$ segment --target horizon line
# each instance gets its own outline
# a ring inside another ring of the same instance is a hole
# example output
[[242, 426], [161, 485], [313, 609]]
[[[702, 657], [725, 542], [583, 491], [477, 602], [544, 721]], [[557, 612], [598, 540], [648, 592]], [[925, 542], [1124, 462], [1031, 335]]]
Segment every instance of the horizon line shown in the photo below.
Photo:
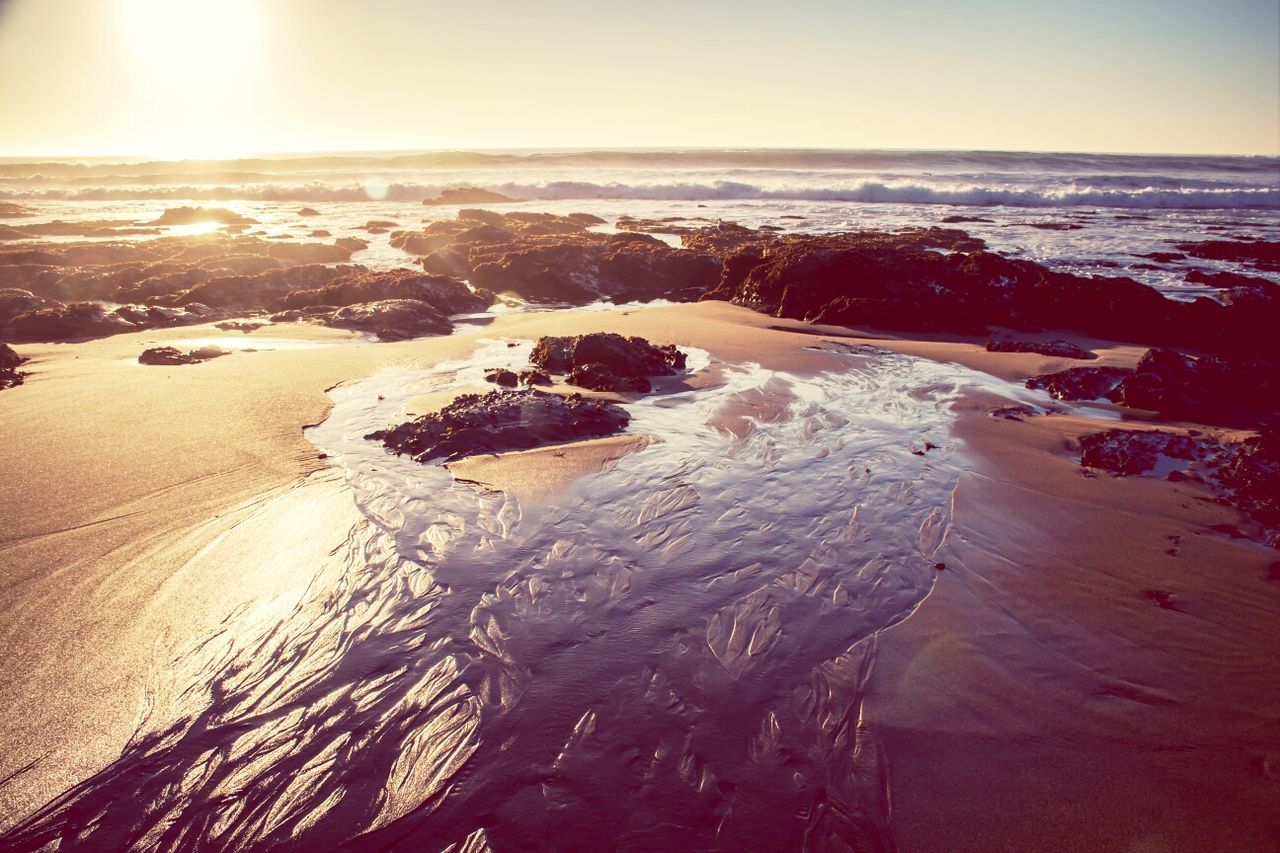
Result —
[[614, 146], [549, 145], [545, 146], [463, 146], [412, 148], [394, 147], [276, 150], [260, 151], [214, 157], [174, 157], [158, 154], [110, 152], [106, 153], [0, 153], [0, 161], [19, 163], [63, 162], [73, 160], [191, 163], [212, 163], [262, 159], [309, 158], [463, 153], [496, 154], [564, 153], [571, 154], [608, 153], [753, 152], [842, 152], [1009, 154], [1088, 156], [1166, 157], [1201, 157], [1253, 159], [1280, 159], [1280, 149], [1272, 153], [1251, 153], [1077, 150], [1061, 149], [845, 146], [772, 146], [728, 145]]

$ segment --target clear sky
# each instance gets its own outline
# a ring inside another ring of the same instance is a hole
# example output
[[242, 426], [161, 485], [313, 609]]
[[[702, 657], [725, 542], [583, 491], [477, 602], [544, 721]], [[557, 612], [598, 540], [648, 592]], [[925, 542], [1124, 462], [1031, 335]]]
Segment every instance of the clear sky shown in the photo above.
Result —
[[947, 148], [1084, 151], [1280, 154], [1280, 3], [1273, 0], [724, 0], [670, 2], [522, 0], [0, 0], [0, 156], [113, 155], [208, 157], [295, 151], [488, 147], [604, 147], [725, 146]]

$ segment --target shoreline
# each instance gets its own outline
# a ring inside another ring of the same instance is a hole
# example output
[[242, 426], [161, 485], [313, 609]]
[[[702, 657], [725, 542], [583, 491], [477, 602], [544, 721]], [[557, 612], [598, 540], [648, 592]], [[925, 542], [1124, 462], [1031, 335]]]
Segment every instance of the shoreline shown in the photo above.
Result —
[[[952, 527], [939, 552], [947, 568], [905, 620], [875, 634], [875, 674], [859, 707], [880, 741], [892, 772], [893, 832], [904, 849], [925, 845], [974, 813], [1009, 816], [974, 835], [974, 849], [1023, 836], [1024, 847], [1045, 839], [1007, 803], [1034, 811], [1050, 791], [1074, 832], [1092, 816], [1093, 840], [1155, 838], [1188, 844], [1238, 837], [1241, 822], [1265, 834], [1270, 783], [1228, 747], [1242, 744], [1270, 768], [1266, 741], [1248, 733], [1280, 721], [1265, 715], [1276, 684], [1243, 677], [1257, 670], [1280, 637], [1280, 597], [1265, 576], [1268, 548], [1230, 539], [1210, 529], [1235, 515], [1190, 487], [1149, 479], [1080, 476], [1080, 466], [1063, 454], [1072, 433], [1086, 426], [1068, 414], [1007, 422], [989, 416], [981, 397], [969, 397], [950, 428], [970, 463], [954, 493]], [[852, 367], [848, 353], [813, 349], [823, 338], [768, 329], [789, 322], [715, 302], [602, 312], [559, 312], [498, 317], [491, 325], [463, 335], [372, 345], [350, 334], [303, 325], [268, 327], [263, 337], [288, 337], [340, 346], [236, 354], [203, 365], [141, 369], [122, 360], [144, 345], [206, 336], [201, 326], [23, 349], [33, 357], [22, 407], [0, 405], [6, 442], [4, 464], [23, 473], [0, 507], [8, 521], [1, 549], [11, 570], [2, 635], [13, 655], [0, 685], [11, 699], [0, 741], [23, 745], [0, 766], [0, 776], [37, 764], [0, 791], [0, 830], [109, 761], [132, 732], [158, 642], [174, 648], [210, 629], [210, 613], [232, 609], [218, 589], [236, 589], [246, 601], [289, 599], [289, 586], [259, 573], [266, 556], [198, 568], [199, 556], [230, 542], [248, 543], [247, 519], [265, 534], [272, 511], [320, 496], [331, 522], [314, 553], [336, 548], [357, 516], [349, 489], [303, 435], [303, 426], [324, 421], [333, 405], [324, 390], [372, 375], [383, 367], [436, 364], [466, 355], [477, 339], [610, 330], [704, 349], [727, 361], [805, 374]], [[839, 329], [835, 341], [964, 365], [1002, 380], [1058, 369], [1069, 362], [1032, 354], [987, 353], [980, 344], [877, 338]], [[1065, 786], [1054, 775], [1063, 747], [1049, 748], [1030, 781], [1020, 756], [1038, 731], [1055, 731], [1077, 751], [1071, 760], [1083, 769], [1091, 756], [1125, 761], [1133, 775]], [[1190, 806], [1192, 794], [1211, 804], [1185, 759], [1165, 757], [1167, 732], [1181, 732], [1195, 750], [1210, 750], [1218, 793], [1237, 804], [1230, 821]], [[1265, 611], [1246, 638], [1221, 625], [1211, 638], [1169, 619], [1223, 617], [1234, 605]], [[621, 449], [595, 445], [564, 475], [528, 473], [544, 500]], [[1044, 555], [1070, 573], [1066, 590], [1020, 577], [1007, 554]], [[1176, 810], [1169, 803], [1111, 811], [1169, 773], [1186, 793]], [[1175, 641], [1207, 677], [1224, 653], [1235, 665], [1203, 681], [1178, 675], [1160, 643]], [[129, 604], [183, 599], [180, 578], [199, 576], [182, 604], [140, 626]], [[1093, 632], [1146, 649], [1139, 663], [1108, 652]], [[1132, 365], [1142, 347], [1115, 346], [1090, 365]], [[1091, 725], [1074, 722], [1064, 708], [1076, 694], [1098, 697], [1086, 708]], [[1062, 683], [1040, 696], [1025, 681], [1057, 671]], [[1151, 550], [1174, 529], [1184, 557]], [[103, 672], [79, 673], [78, 660], [101, 660]], [[1224, 733], [1214, 740], [1193, 733], [1210, 722]], [[959, 714], [964, 724], [940, 729], [935, 721]], [[970, 798], [976, 790], [991, 798], [980, 810]], [[937, 790], [968, 791], [965, 797], [940, 797]], [[1113, 569], [1123, 566], [1127, 579], [1117, 587]], [[1228, 704], [1259, 710], [1228, 714]]]

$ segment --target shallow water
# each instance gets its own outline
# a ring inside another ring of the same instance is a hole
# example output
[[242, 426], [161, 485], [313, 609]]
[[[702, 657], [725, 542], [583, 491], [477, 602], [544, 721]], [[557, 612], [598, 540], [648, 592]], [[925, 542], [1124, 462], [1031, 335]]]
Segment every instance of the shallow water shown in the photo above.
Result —
[[[455, 483], [443, 468], [391, 456], [361, 436], [395, 419], [406, 402], [425, 393], [476, 384], [486, 367], [523, 363], [530, 343], [487, 341], [473, 357], [422, 371], [392, 371], [333, 390], [332, 416], [307, 434], [345, 476], [363, 517], [285, 619], [240, 611], [219, 635], [175, 656], [156, 672], [149, 714], [121, 758], [11, 833], [5, 842], [23, 849], [68, 833], [85, 845], [110, 848], [388, 847], [397, 841], [432, 850], [468, 840], [506, 850], [544, 847], [553, 833], [569, 849], [821, 848], [852, 843], [861, 849], [889, 849], [887, 781], [875, 734], [859, 720], [863, 693], [875, 660], [877, 633], [913, 612], [935, 582], [934, 553], [947, 535], [959, 461], [949, 430], [951, 404], [963, 386], [986, 381], [961, 368], [887, 354], [850, 354], [848, 370], [805, 377], [691, 355], [691, 370], [717, 370], [723, 384], [630, 403], [631, 429], [656, 440], [547, 505], [523, 508], [515, 498]], [[280, 548], [307, 531], [305, 509], [293, 531], [282, 525]]]

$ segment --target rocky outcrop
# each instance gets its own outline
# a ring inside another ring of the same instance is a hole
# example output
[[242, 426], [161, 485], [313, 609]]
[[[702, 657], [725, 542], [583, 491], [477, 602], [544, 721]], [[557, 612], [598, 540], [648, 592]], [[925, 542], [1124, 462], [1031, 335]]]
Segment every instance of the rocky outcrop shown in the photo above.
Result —
[[1170, 300], [1146, 285], [1125, 277], [1086, 277], [1052, 271], [1031, 261], [1010, 259], [988, 251], [963, 232], [937, 228], [811, 236], [735, 236], [738, 249], [723, 264], [721, 282], [703, 297], [723, 299], [775, 316], [852, 326], [870, 326], [912, 332], [984, 333], [990, 325], [1029, 331], [1072, 329], [1094, 337], [1268, 358], [1280, 358], [1280, 345], [1271, 331], [1280, 323], [1280, 300], [1267, 293], [1231, 291], [1224, 302], [1203, 298], [1188, 303]]
[[423, 256], [421, 262], [427, 272], [468, 278], [473, 285], [497, 292], [510, 292], [533, 302], [579, 304], [602, 299], [614, 302], [657, 299], [694, 300], [720, 277], [720, 258], [706, 252], [677, 249], [644, 233], [606, 233], [588, 230], [603, 220], [589, 214], [558, 215], [520, 212], [501, 214], [467, 209], [457, 219], [432, 223], [420, 232], [394, 232], [391, 245]]
[[138, 362], [145, 365], [165, 366], [184, 365], [198, 363], [229, 354], [229, 352], [215, 346], [206, 346], [184, 353], [174, 347], [164, 346], [145, 350], [139, 357]]
[[1047, 342], [1003, 338], [990, 340], [985, 344], [985, 349], [990, 352], [1019, 353], [1033, 353], [1053, 357], [1083, 360], [1095, 360], [1098, 356], [1093, 352], [1066, 341], [1059, 340]]
[[612, 333], [593, 333], [585, 335], [568, 337], [543, 337], [536, 344], [530, 356], [530, 362], [549, 373], [566, 374], [568, 383], [593, 390], [646, 393], [651, 389], [648, 377], [672, 375], [686, 366], [686, 355], [672, 345], [656, 346], [639, 337], [625, 337]]
[[378, 272], [359, 271], [343, 275], [317, 288], [293, 291], [286, 296], [283, 303], [285, 308], [300, 308], [316, 305], [342, 306], [365, 302], [395, 299], [412, 299], [428, 303], [445, 315], [484, 311], [491, 301], [471, 291], [462, 281], [452, 277], [428, 274], [402, 269]]
[[442, 409], [391, 429], [371, 433], [365, 438], [381, 442], [389, 449], [422, 462], [438, 459], [451, 461], [477, 454], [529, 449], [545, 445], [606, 436], [622, 432], [630, 421], [627, 412], [615, 404], [574, 395], [566, 397], [531, 389], [464, 395]]

